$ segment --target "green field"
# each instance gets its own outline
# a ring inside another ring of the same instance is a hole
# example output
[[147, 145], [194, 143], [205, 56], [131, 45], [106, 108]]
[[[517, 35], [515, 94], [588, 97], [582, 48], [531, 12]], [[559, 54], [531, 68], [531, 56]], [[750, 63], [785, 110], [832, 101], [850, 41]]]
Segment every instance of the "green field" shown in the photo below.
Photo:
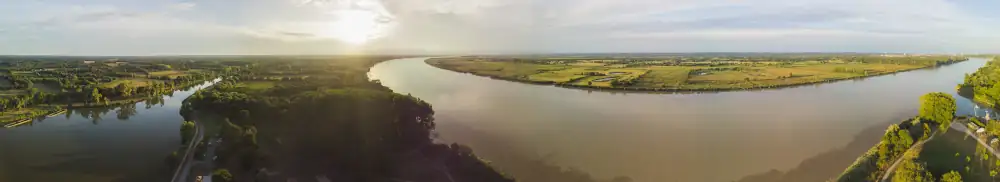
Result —
[[13, 83], [9, 80], [4, 78], [0, 78], [0, 88], [12, 87], [13, 85]]
[[236, 87], [240, 89], [242, 89], [248, 92], [256, 92], [266, 90], [271, 88], [277, 85], [277, 81], [247, 81], [245, 82], [240, 82]]
[[57, 93], [61, 92], [61, 88], [59, 84], [55, 82], [45, 81], [47, 82], [41, 82], [32, 84], [32, 88], [35, 88], [39, 90], [39, 91], [51, 93]]
[[512, 61], [504, 59], [476, 58], [450, 58], [446, 59], [428, 59], [427, 63], [440, 68], [456, 71], [520, 81], [601, 88], [620, 88], [682, 90], [701, 90], [767, 88], [864, 77], [915, 69], [931, 66], [933, 62], [921, 62], [917, 64], [886, 63], [870, 61], [847, 61], [840, 59], [801, 61], [769, 61], [751, 62], [724, 59], [705, 61], [691, 61], [687, 62], [658, 60], [634, 61], [596, 59], [566, 60], [543, 59], [539, 60], [522, 60]]
[[[934, 140], [928, 141], [924, 146], [917, 160], [921, 162], [926, 162], [927, 170], [933, 174], [936, 178], [940, 179], [941, 175], [950, 171], [956, 171], [961, 173], [962, 177], [965, 181], [992, 181], [989, 170], [998, 159], [990, 157], [984, 162], [981, 155], [976, 153], [976, 147], [979, 146], [977, 141], [973, 138], [969, 138], [962, 132], [952, 130], [942, 135], [936, 136]], [[969, 167], [968, 172], [965, 167]]]
[[154, 80], [139, 78], [127, 78], [123, 79], [118, 79], [113, 81], [100, 84], [99, 87], [106, 88], [113, 88], [119, 85], [124, 83], [129, 84], [135, 87], [143, 87], [148, 85], [152, 82], [156, 81], [158, 80]]
[[172, 79], [182, 76], [190, 75], [191, 73], [195, 73], [200, 71], [201, 70], [191, 69], [192, 70], [182, 71], [174, 70], [150, 72], [147, 76], [153, 77], [166, 76]]
[[47, 106], [36, 106], [32, 107], [24, 108], [16, 110], [11, 110], [0, 112], [0, 123], [12, 122], [24, 119], [28, 119], [38, 117], [49, 113], [54, 111], [58, 109], [57, 107]]

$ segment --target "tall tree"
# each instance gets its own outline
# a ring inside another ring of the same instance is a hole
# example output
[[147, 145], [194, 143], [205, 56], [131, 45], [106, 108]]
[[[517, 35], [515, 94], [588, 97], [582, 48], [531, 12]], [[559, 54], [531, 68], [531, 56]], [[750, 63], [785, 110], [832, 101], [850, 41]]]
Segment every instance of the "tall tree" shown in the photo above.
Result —
[[963, 182], [961, 175], [957, 172], [955, 171], [950, 171], [942, 176], [941, 182]]
[[94, 103], [99, 103], [103, 100], [103, 96], [99, 91], [97, 88], [93, 88], [90, 95], [91, 101]]
[[931, 173], [926, 170], [925, 165], [913, 159], [905, 159], [901, 163], [899, 168], [894, 172], [892, 179], [893, 182], [931, 182], [935, 181]]
[[130, 85], [131, 84], [125, 83], [121, 83], [115, 88], [121, 95], [122, 96], [127, 97], [131, 96], [134, 92], [135, 88]]
[[956, 108], [955, 100], [951, 95], [940, 92], [934, 92], [923, 95], [920, 99], [921, 103], [919, 112], [919, 116], [922, 120], [939, 123], [942, 130], [946, 130], [948, 128], [955, 114]]

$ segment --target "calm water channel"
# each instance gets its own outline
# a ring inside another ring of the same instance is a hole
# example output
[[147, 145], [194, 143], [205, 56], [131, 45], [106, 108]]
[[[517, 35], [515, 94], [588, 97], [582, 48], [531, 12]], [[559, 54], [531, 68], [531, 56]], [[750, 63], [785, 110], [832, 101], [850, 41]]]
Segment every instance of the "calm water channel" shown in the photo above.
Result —
[[65, 181], [84, 182], [169, 181], [172, 172], [165, 162], [165, 157], [181, 145], [179, 129], [182, 118], [179, 113], [182, 101], [197, 90], [211, 84], [207, 83], [180, 91], [176, 91], [161, 100], [157, 99], [118, 107], [102, 108], [73, 109], [66, 113], [14, 128], [0, 128], [0, 181]]
[[[776, 169], [782, 171], [793, 169], [805, 160], [823, 154], [840, 156], [839, 163], [819, 162], [825, 173], [839, 173], [851, 162], [876, 140], [886, 125], [916, 115], [920, 96], [929, 92], [955, 93], [955, 89], [966, 73], [972, 73], [985, 64], [986, 60], [976, 58], [956, 64], [864, 79], [774, 90], [691, 94], [610, 93], [517, 83], [443, 70], [425, 64], [422, 58], [408, 58], [379, 63], [368, 74], [397, 92], [411, 94], [432, 104], [435, 110], [440, 138], [445, 141], [462, 143], [470, 146], [483, 157], [516, 176], [519, 164], [511, 164], [519, 157], [537, 158], [560, 166], [576, 168], [599, 178], [607, 178], [620, 175], [628, 176], [638, 182], [681, 181], [734, 181], [744, 176]], [[972, 112], [973, 103], [956, 95], [960, 115]], [[836, 153], [852, 142], [861, 142], [860, 147], [844, 154]], [[863, 131], [874, 131], [874, 137], [860, 137]]]

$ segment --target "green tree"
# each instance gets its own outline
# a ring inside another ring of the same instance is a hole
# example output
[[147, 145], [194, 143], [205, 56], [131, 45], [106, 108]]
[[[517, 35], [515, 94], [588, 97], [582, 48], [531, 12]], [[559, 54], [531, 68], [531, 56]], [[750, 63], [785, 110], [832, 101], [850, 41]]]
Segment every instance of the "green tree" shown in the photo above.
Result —
[[212, 173], [212, 181], [219, 182], [229, 182], [233, 181], [233, 175], [226, 169], [218, 169]]
[[950, 171], [942, 176], [941, 182], [963, 182], [961, 175], [957, 172], [955, 171]]
[[922, 125], [923, 131], [923, 135], [920, 140], [925, 140], [929, 138], [931, 134], [931, 130], [928, 125], [929, 124], [923, 123]]
[[134, 92], [135, 88], [130, 85], [131, 84], [125, 83], [121, 83], [117, 86], [116, 86], [115, 90], [121, 94], [121, 96], [127, 97], [131, 96]]
[[90, 96], [92, 102], [95, 103], [100, 103], [103, 99], [102, 100], [103, 95], [101, 94], [97, 88], [93, 88], [91, 93]]
[[190, 121], [183, 121], [181, 127], [181, 131], [182, 139], [181, 144], [185, 144], [192, 139], [196, 132], [196, 127], [194, 122]]
[[934, 92], [932, 93], [928, 93], [921, 97], [921, 104], [919, 112], [920, 118], [925, 121], [930, 121], [939, 123], [942, 130], [946, 130], [948, 128], [955, 114], [956, 108], [955, 100], [951, 95], [940, 92]]
[[934, 180], [932, 174], [926, 170], [924, 164], [919, 163], [915, 160], [911, 159], [906, 159], [901, 163], [899, 168], [895, 171], [891, 181], [896, 182], [933, 182]]

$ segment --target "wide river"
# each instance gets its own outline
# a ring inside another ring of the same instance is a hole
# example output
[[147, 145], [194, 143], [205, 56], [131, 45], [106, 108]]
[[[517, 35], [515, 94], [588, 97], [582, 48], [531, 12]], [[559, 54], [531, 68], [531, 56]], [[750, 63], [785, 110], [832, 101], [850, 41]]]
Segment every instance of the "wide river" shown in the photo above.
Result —
[[175, 92], [164, 98], [116, 107], [73, 109], [63, 114], [13, 128], [0, 128], [0, 182], [42, 182], [100, 182], [169, 181], [172, 172], [165, 162], [166, 157], [180, 146], [180, 125], [183, 118], [178, 114], [182, 101], [199, 89], [209, 86], [210, 82]]
[[[774, 90], [687, 94], [614, 93], [572, 89], [550, 86], [526, 84], [492, 79], [435, 68], [424, 63], [424, 58], [406, 58], [381, 63], [372, 68], [369, 76], [397, 92], [412, 95], [431, 103], [435, 109], [440, 139], [446, 142], [456, 142], [470, 146], [483, 158], [494, 161], [494, 165], [514, 175], [532, 175], [525, 164], [514, 161], [541, 160], [559, 166], [578, 169], [600, 179], [609, 179], [615, 176], [627, 176], [638, 182], [683, 181], [734, 181], [746, 176], [776, 169], [780, 171], [794, 170], [815, 175], [802, 179], [826, 179], [838, 174], [859, 155], [877, 140], [887, 125], [916, 115], [921, 95], [931, 92], [955, 93], [965, 74], [974, 72], [987, 61], [977, 58], [955, 64], [863, 79]], [[969, 100], [955, 95], [959, 108], [959, 114], [971, 114], [973, 105]], [[803, 160], [824, 157], [835, 162], [817, 162], [807, 165]], [[849, 143], [855, 143], [853, 149], [845, 149]]]

